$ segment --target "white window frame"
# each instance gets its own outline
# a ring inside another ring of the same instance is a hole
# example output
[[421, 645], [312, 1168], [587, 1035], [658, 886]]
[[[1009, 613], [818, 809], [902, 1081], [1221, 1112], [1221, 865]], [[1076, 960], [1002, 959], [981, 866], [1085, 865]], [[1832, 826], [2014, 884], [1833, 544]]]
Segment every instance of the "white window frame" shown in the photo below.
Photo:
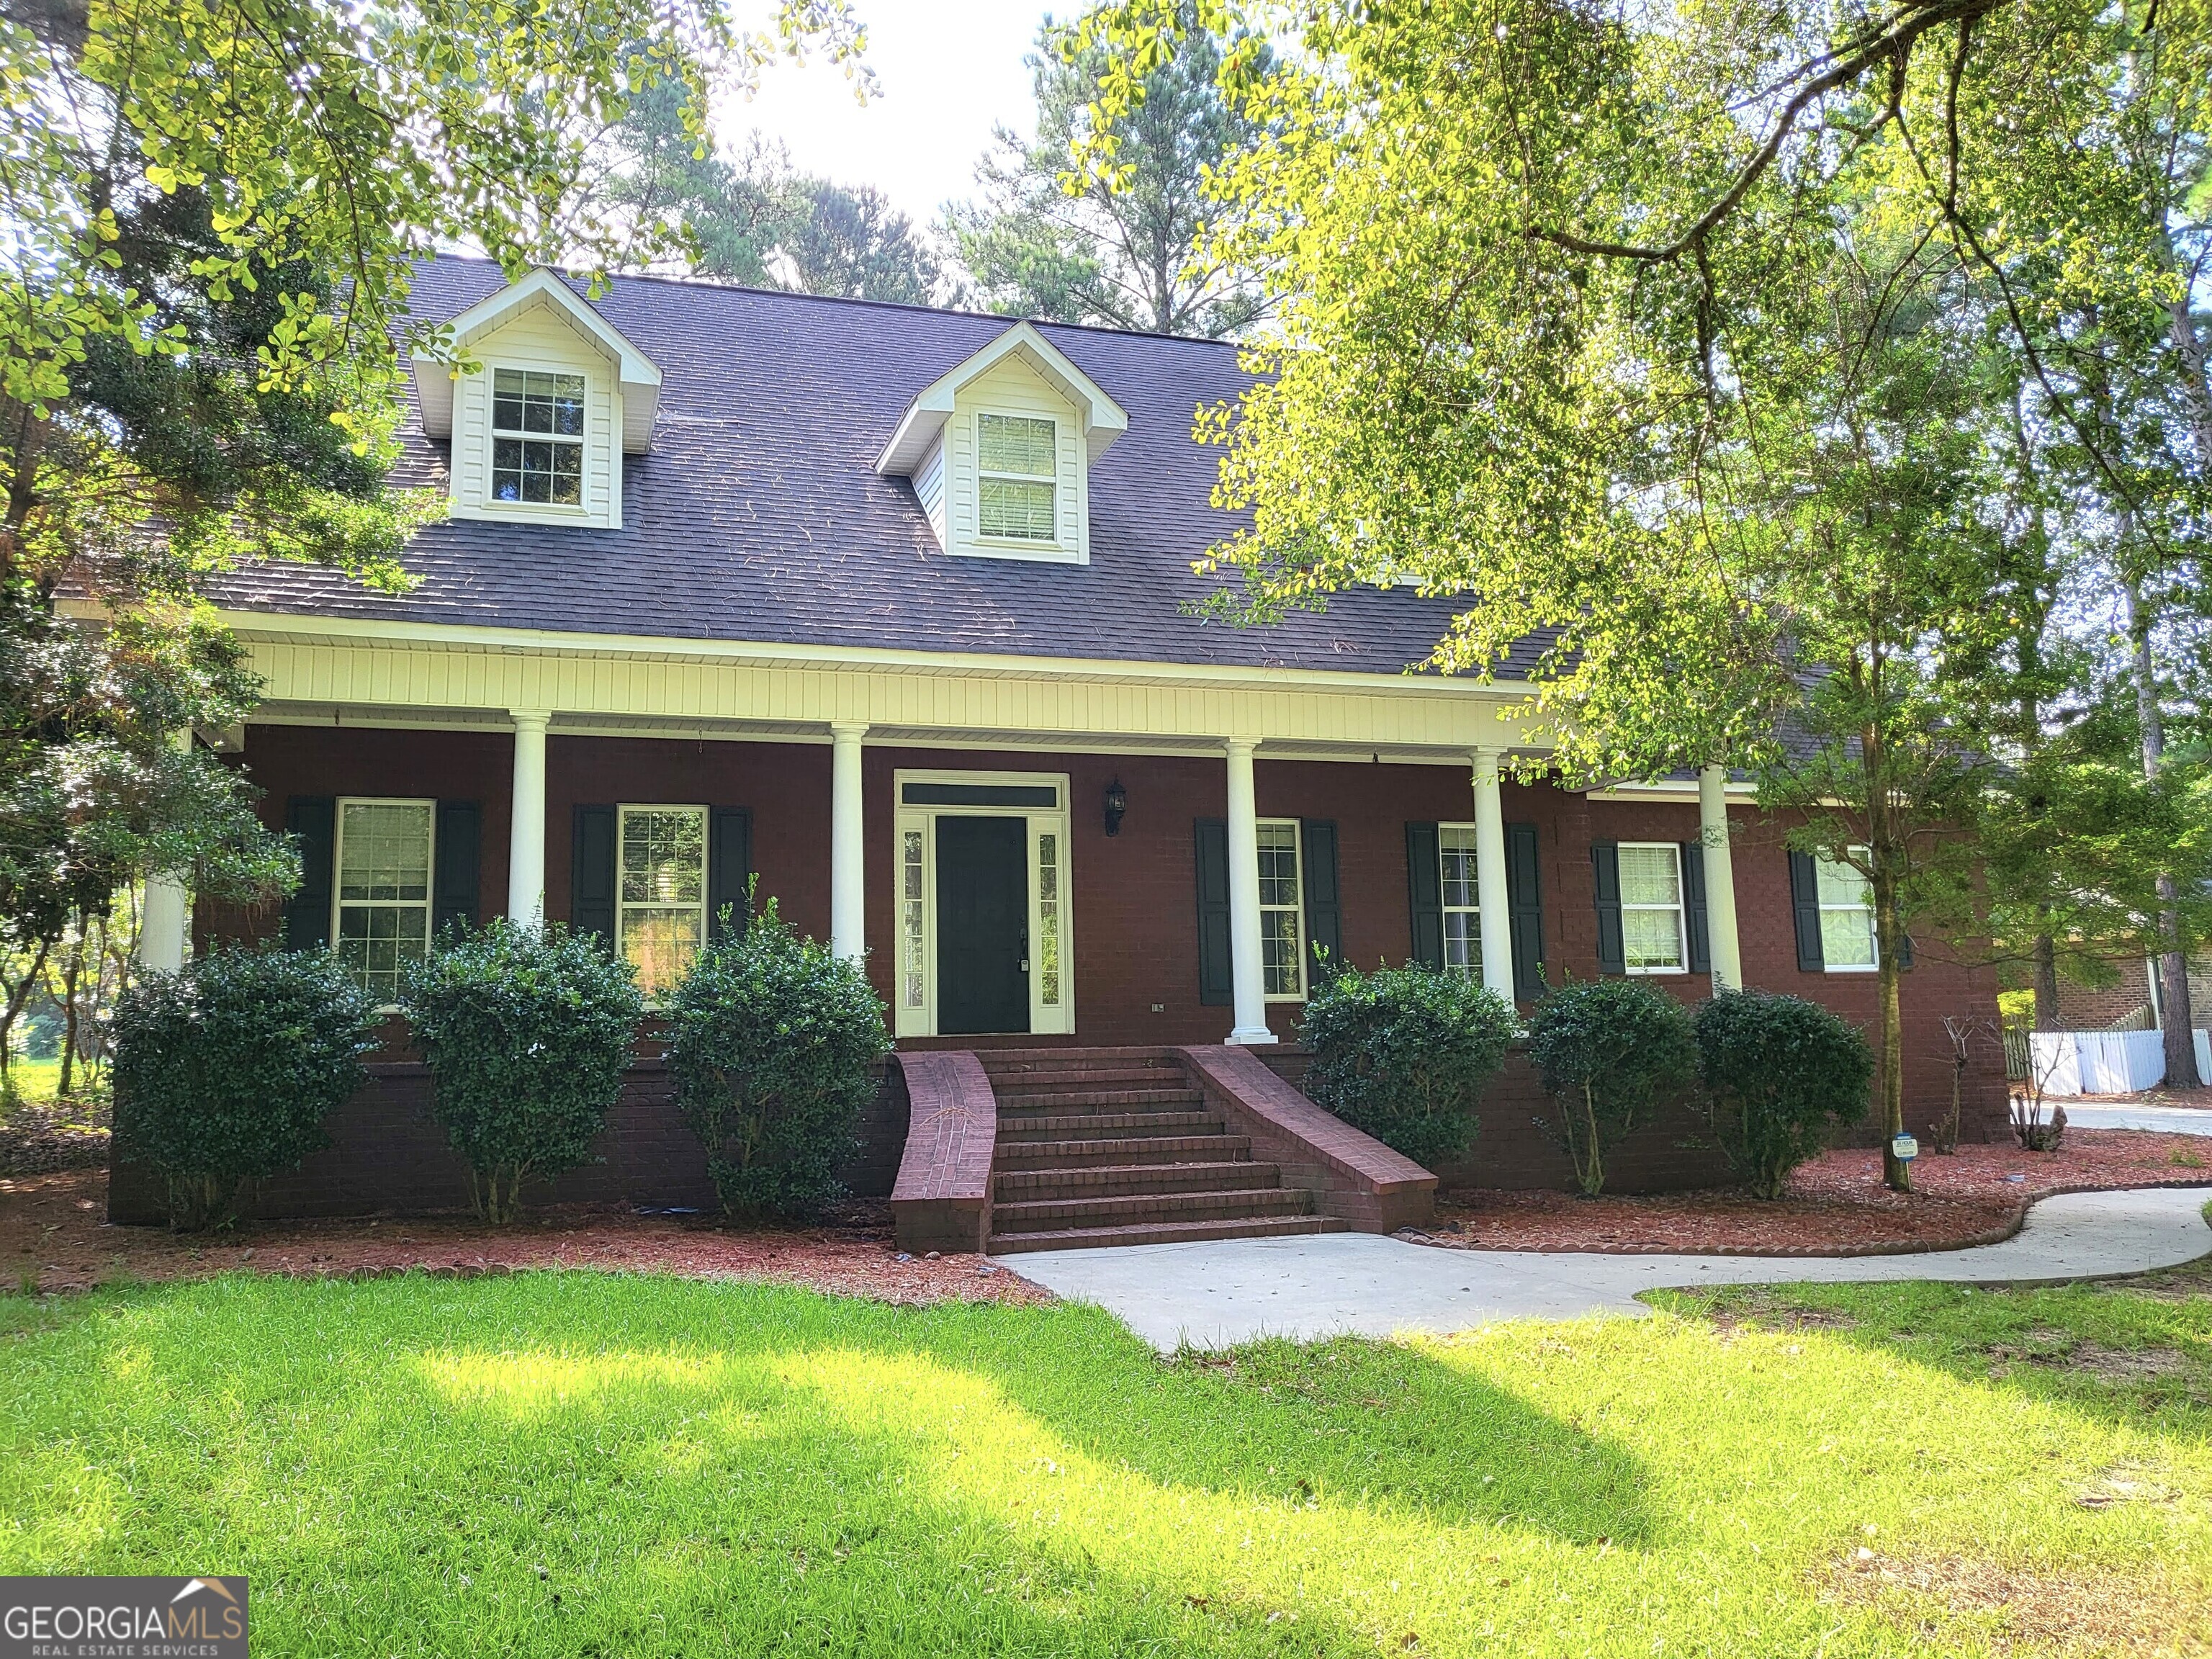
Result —
[[[696, 908], [700, 919], [699, 948], [703, 950], [709, 940], [712, 817], [708, 806], [689, 803], [635, 802], [617, 805], [615, 874], [614, 950], [626, 959], [624, 926], [625, 912], [672, 912]], [[624, 849], [631, 813], [695, 813], [700, 822], [700, 897], [696, 907], [662, 902], [629, 902], [623, 898]], [[664, 992], [648, 997], [648, 1003], [657, 1005]]]
[[[1475, 902], [1467, 905], [1455, 905], [1449, 902], [1444, 865], [1447, 836], [1463, 835], [1469, 838], [1468, 858], [1476, 856], [1472, 843], [1478, 829], [1473, 823], [1443, 822], [1437, 823], [1440, 926], [1440, 945], [1445, 967], [1479, 980], [1482, 975], [1481, 944], [1482, 913], [1479, 875], [1470, 872], [1468, 888]], [[1451, 962], [1449, 953], [1449, 917], [1461, 913], [1474, 919], [1469, 943], [1469, 960], [1462, 964]]]
[[[975, 420], [975, 539], [981, 546], [1027, 550], [1058, 550], [1065, 546], [1060, 527], [1061, 495], [1059, 463], [1062, 421], [1055, 415], [988, 409], [978, 410]], [[1052, 491], [1051, 535], [1044, 538], [987, 532], [983, 527], [983, 485], [989, 480], [1020, 483], [1042, 483]], [[1052, 428], [1052, 458], [1049, 472], [1043, 475], [1014, 473], [985, 468], [983, 462], [983, 429], [986, 420], [1042, 422]]]
[[1287, 828], [1291, 832], [1294, 875], [1297, 894], [1296, 903], [1287, 906], [1259, 903], [1262, 945], [1262, 981], [1265, 984], [1264, 943], [1267, 936], [1266, 918], [1271, 914], [1291, 913], [1294, 916], [1297, 932], [1296, 963], [1298, 988], [1292, 992], [1262, 992], [1267, 1003], [1294, 1003], [1307, 1000], [1310, 981], [1309, 962], [1312, 941], [1306, 910], [1307, 896], [1304, 881], [1303, 831], [1299, 819], [1261, 817], [1256, 822], [1255, 829]]
[[[1880, 942], [1875, 920], [1870, 886], [1864, 902], [1851, 904], [1830, 903], [1822, 890], [1820, 872], [1825, 868], [1849, 869], [1854, 877], [1863, 882], [1863, 874], [1845, 861], [1828, 858], [1825, 854], [1814, 853], [1814, 859], [1815, 905], [1821, 928], [1823, 972], [1833, 974], [1869, 974], [1880, 971]], [[1832, 911], [1864, 914], [1872, 960], [1866, 963], [1836, 964], [1826, 960], [1825, 915]], [[1869, 855], [1869, 848], [1855, 845], [1848, 849], [1851, 854], [1863, 857]]]
[[[1030, 951], [1030, 1036], [1072, 1035], [1078, 1030], [1073, 922], [1070, 777], [1065, 773], [919, 769], [894, 772], [890, 875], [895, 914], [892, 973], [893, 1030], [896, 1037], [933, 1037], [937, 1033], [936, 823], [945, 816], [1024, 818]], [[905, 786], [914, 782], [1054, 789], [1057, 805], [906, 805]], [[1047, 929], [1040, 875], [1041, 836], [1054, 836], [1059, 977], [1057, 1006], [1045, 1001], [1044, 953]], [[908, 837], [920, 836], [919, 914], [908, 890]], [[909, 952], [919, 946], [920, 1001], [911, 997]]]
[[[1623, 883], [1621, 902], [1624, 969], [1629, 975], [1646, 976], [1686, 976], [1689, 972], [1689, 936], [1686, 890], [1680, 843], [1669, 842], [1625, 842], [1616, 843], [1616, 870], [1619, 853], [1632, 850], [1664, 850], [1673, 860], [1675, 880], [1675, 899], [1673, 906], [1628, 902]], [[1626, 963], [1627, 918], [1629, 911], [1664, 911], [1671, 908], [1676, 916], [1679, 961], [1674, 966], [1640, 966]]]
[[[591, 517], [591, 406], [593, 392], [592, 376], [586, 369], [572, 363], [556, 363], [501, 358], [483, 364], [485, 447], [483, 458], [483, 503], [485, 508], [496, 514], [537, 514], [583, 518]], [[497, 427], [498, 375], [501, 371], [521, 374], [537, 374], [566, 376], [582, 381], [582, 430], [574, 437], [503, 429]], [[573, 503], [503, 500], [497, 495], [495, 480], [497, 447], [501, 437], [575, 444], [578, 456], [578, 500]]]
[[[420, 908], [423, 913], [426, 950], [434, 937], [436, 896], [437, 813], [435, 799], [392, 797], [341, 797], [335, 800], [331, 855], [331, 905], [328, 925], [329, 947], [335, 955], [342, 951], [343, 915], [345, 909]], [[420, 902], [399, 900], [347, 900], [343, 897], [344, 881], [344, 835], [347, 808], [356, 806], [393, 806], [427, 807], [426, 877], [423, 899]], [[396, 1002], [379, 1005], [380, 1012], [397, 1008]]]

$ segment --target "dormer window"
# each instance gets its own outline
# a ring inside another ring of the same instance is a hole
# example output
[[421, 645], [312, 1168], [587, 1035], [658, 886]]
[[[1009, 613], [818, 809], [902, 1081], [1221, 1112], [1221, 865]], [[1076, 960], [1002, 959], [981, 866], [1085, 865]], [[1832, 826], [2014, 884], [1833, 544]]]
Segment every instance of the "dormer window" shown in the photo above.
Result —
[[1050, 543], [1058, 539], [1056, 487], [1057, 427], [1054, 420], [984, 413], [979, 415], [979, 532], [983, 538]]
[[499, 368], [494, 370], [492, 498], [495, 501], [576, 507], [582, 505], [586, 380], [584, 375]]

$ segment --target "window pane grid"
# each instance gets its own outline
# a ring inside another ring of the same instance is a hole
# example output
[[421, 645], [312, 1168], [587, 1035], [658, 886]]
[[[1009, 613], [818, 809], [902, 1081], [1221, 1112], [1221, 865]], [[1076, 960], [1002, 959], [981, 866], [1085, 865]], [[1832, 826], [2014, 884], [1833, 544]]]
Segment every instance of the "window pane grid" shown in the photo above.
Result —
[[337, 909], [335, 946], [342, 965], [380, 1006], [397, 1003], [405, 969], [426, 954], [429, 937], [432, 806], [428, 802], [348, 802], [340, 803], [337, 866]]
[[580, 506], [585, 383], [583, 375], [496, 368], [494, 373], [492, 496], [498, 501]]
[[[1828, 969], [1871, 969], [1878, 966], [1879, 959], [1870, 887], [1860, 870], [1853, 865], [1816, 854], [1814, 865], [1824, 964]], [[1865, 848], [1852, 848], [1856, 854], [1865, 857]]]
[[1470, 975], [1479, 973], [1480, 965], [1480, 925], [1475, 837], [1472, 826], [1439, 826], [1440, 871], [1443, 932], [1443, 963], [1447, 968]]
[[1625, 966], [1632, 971], [1681, 971], [1686, 966], [1679, 848], [1670, 843], [1621, 845], [1617, 848]]
[[909, 1010], [921, 1010], [927, 1006], [927, 925], [924, 831], [911, 828], [902, 833], [902, 973], [903, 1004]]
[[1056, 539], [1056, 425], [1051, 419], [986, 415], [979, 416], [980, 481], [978, 500], [978, 533], [997, 538], [1048, 541]]
[[695, 958], [705, 935], [705, 811], [699, 808], [623, 808], [620, 817], [617, 939], [623, 955], [636, 969], [640, 987], [649, 995], [665, 994], [684, 975]]
[[1261, 823], [1257, 826], [1261, 938], [1264, 994], [1270, 997], [1297, 998], [1303, 994], [1304, 961], [1297, 827], [1294, 823]]

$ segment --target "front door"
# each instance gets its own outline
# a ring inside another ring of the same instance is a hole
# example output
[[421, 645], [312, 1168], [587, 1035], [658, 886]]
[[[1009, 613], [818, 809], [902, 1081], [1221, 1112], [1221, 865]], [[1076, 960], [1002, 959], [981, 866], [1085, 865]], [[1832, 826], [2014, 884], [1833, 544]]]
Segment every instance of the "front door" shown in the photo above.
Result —
[[936, 820], [938, 981], [938, 1031], [942, 1034], [1027, 1032], [1030, 1029], [1027, 929], [1029, 907], [1025, 818], [945, 815]]

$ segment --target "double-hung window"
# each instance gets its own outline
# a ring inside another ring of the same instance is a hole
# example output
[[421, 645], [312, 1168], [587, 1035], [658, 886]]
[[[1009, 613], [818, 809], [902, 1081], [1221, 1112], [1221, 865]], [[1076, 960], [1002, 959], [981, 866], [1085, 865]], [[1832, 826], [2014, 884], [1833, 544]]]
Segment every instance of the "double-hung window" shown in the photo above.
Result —
[[625, 805], [619, 809], [617, 935], [622, 954], [635, 966], [641, 988], [650, 998], [666, 994], [687, 972], [705, 937], [707, 921], [707, 812], [705, 807]]
[[1625, 968], [1629, 974], [1680, 973], [1686, 969], [1685, 942], [1686, 937], [1679, 846], [1674, 843], [1623, 843], [1617, 848]]
[[586, 380], [580, 374], [498, 368], [494, 370], [492, 499], [498, 502], [581, 507]]
[[1443, 963], [1448, 969], [1479, 976], [1481, 969], [1480, 916], [1474, 827], [1468, 824], [1442, 824], [1437, 827], [1440, 852]]
[[[1871, 971], [1879, 965], [1871, 890], [1864, 876], [1855, 866], [1817, 854], [1814, 857], [1823, 961], [1828, 971]], [[1853, 848], [1852, 854], [1864, 858], [1865, 848]]]
[[429, 800], [341, 799], [337, 805], [333, 937], [343, 967], [380, 1006], [397, 1004], [405, 969], [426, 954], [430, 933], [434, 803]]
[[1261, 924], [1264, 994], [1270, 1000], [1297, 1000], [1304, 995], [1304, 933], [1301, 884], [1299, 826], [1296, 821], [1261, 821], [1257, 826]]
[[1058, 540], [1056, 483], [1057, 426], [1052, 419], [986, 414], [979, 415], [979, 494], [978, 532], [982, 538], [1049, 543]]

